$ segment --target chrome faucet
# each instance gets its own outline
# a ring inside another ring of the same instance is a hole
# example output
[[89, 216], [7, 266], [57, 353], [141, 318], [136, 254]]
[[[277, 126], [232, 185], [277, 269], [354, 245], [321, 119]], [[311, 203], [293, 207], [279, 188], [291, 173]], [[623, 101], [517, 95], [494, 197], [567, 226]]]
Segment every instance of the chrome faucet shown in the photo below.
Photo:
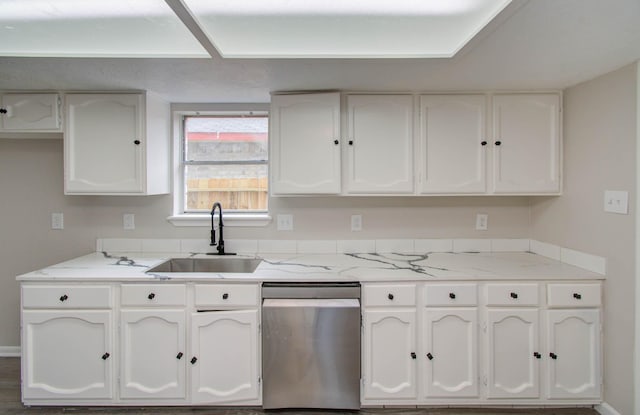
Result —
[[[211, 223], [210, 242], [210, 246], [217, 246], [217, 255], [235, 255], [235, 253], [226, 253], [224, 245], [223, 230], [224, 225], [223, 222], [223, 211], [220, 202], [215, 202], [212, 207], [211, 214]], [[214, 224], [214, 216], [217, 207], [219, 211], [219, 238], [216, 244], [216, 238]], [[208, 253], [208, 255], [215, 255], [215, 253]]]

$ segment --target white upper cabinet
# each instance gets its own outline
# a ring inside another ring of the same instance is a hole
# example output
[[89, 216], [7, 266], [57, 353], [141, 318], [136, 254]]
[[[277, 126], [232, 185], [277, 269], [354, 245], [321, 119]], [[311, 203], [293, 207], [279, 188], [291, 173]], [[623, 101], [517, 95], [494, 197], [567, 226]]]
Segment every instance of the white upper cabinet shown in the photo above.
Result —
[[340, 125], [340, 93], [324, 93], [319, 94], [285, 95], [274, 95], [271, 102], [270, 125], [271, 193], [276, 195], [281, 194], [338, 194], [341, 190]]
[[418, 192], [425, 194], [455, 194], [486, 193], [486, 152], [488, 146], [486, 128], [486, 95], [422, 95], [420, 100], [419, 161], [420, 171]]
[[347, 193], [358, 194], [412, 194], [414, 190], [413, 151], [413, 97], [409, 95], [347, 95], [347, 139], [348, 154], [347, 158], [348, 174], [346, 182]]
[[507, 194], [558, 194], [561, 190], [561, 143], [560, 98], [558, 94], [501, 94], [493, 96], [493, 138], [490, 144], [493, 149], [493, 192]]
[[70, 94], [65, 97], [66, 118], [64, 136], [65, 158], [65, 194], [84, 194], [105, 195], [112, 194], [135, 195], [168, 193], [170, 189], [169, 140], [169, 120], [170, 114], [168, 104], [150, 95], [138, 93], [126, 94]]
[[60, 97], [58, 93], [32, 94], [5, 93], [1, 96], [0, 109], [0, 130], [4, 131], [23, 132], [57, 132], [61, 131]]

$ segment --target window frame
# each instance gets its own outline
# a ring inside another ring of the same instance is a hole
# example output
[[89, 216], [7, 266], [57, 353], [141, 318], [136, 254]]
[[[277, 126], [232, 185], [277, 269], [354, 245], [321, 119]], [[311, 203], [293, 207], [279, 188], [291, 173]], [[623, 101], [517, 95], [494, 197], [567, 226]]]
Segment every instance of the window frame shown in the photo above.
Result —
[[[184, 174], [186, 164], [183, 163], [184, 139], [183, 116], [208, 116], [261, 115], [269, 116], [269, 104], [257, 104], [171, 104], [172, 140], [172, 188], [173, 210], [172, 215], [166, 219], [175, 226], [184, 226], [191, 227], [196, 226], [211, 227], [211, 213], [184, 212], [185, 183]], [[251, 212], [225, 211], [224, 218], [225, 226], [253, 227], [266, 226], [272, 221], [268, 210], [264, 212]], [[267, 162], [267, 169], [271, 164]]]

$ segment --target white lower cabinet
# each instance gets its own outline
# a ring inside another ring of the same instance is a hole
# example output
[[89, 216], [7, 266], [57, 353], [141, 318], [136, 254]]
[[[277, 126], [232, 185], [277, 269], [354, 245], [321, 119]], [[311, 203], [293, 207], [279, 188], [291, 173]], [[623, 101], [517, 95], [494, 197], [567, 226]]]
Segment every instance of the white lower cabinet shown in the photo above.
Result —
[[177, 398], [184, 399], [186, 395], [185, 371], [187, 359], [185, 353], [186, 322], [184, 310], [168, 310], [149, 309], [145, 310], [121, 310], [121, 334], [120, 396], [124, 399], [152, 398], [156, 399], [169, 398]]
[[194, 313], [191, 318], [191, 353], [190, 357], [191, 375], [191, 395], [193, 404], [216, 404], [251, 401], [259, 399], [258, 350], [258, 309], [248, 310], [215, 311]]
[[113, 350], [112, 339], [113, 333], [112, 312], [108, 310], [42, 310], [23, 310], [22, 315], [23, 373], [22, 378], [22, 398], [24, 402], [41, 399], [69, 402], [80, 400], [109, 399], [113, 398]]
[[538, 398], [540, 392], [539, 369], [540, 365], [539, 334], [539, 309], [488, 309], [486, 315], [487, 332], [486, 336], [487, 362], [487, 398]]
[[479, 396], [478, 379], [477, 338], [478, 318], [477, 309], [437, 308], [425, 308], [423, 322], [423, 352], [420, 358], [424, 368], [423, 373], [424, 396], [428, 398], [457, 397], [477, 398]]
[[416, 324], [416, 309], [388, 309], [386, 310], [365, 310], [363, 316], [363, 346], [363, 381], [364, 385], [363, 398], [367, 400], [386, 400], [393, 403], [398, 399], [417, 399], [416, 373], [417, 369]]

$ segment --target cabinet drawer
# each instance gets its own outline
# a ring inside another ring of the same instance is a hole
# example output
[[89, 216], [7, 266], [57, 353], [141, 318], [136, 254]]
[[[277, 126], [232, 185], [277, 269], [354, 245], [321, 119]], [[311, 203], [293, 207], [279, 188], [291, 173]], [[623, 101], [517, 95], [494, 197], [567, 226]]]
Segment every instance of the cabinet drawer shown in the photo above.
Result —
[[539, 304], [539, 297], [538, 284], [527, 284], [514, 283], [510, 284], [487, 284], [487, 306], [535, 306]]
[[477, 284], [427, 284], [425, 288], [425, 305], [428, 306], [477, 306]]
[[153, 284], [128, 284], [121, 287], [121, 302], [122, 306], [182, 306], [186, 305], [186, 286], [181, 284], [179, 285]]
[[368, 285], [363, 287], [363, 302], [364, 306], [415, 306], [416, 302], [416, 284], [390, 284], [388, 285]]
[[260, 305], [260, 294], [259, 285], [255, 284], [210, 284], [206, 285], [195, 285], [195, 303], [196, 307], [209, 306], [233, 306], [231, 307], [245, 306], [254, 307]]
[[597, 307], [601, 305], [601, 288], [600, 284], [587, 283], [581, 284], [575, 284], [569, 283], [567, 284], [548, 284], [547, 289], [549, 307]]
[[110, 286], [82, 286], [60, 285], [40, 285], [36, 286], [22, 286], [22, 306], [25, 308], [54, 308], [95, 309], [103, 309], [112, 307], [112, 291]]

